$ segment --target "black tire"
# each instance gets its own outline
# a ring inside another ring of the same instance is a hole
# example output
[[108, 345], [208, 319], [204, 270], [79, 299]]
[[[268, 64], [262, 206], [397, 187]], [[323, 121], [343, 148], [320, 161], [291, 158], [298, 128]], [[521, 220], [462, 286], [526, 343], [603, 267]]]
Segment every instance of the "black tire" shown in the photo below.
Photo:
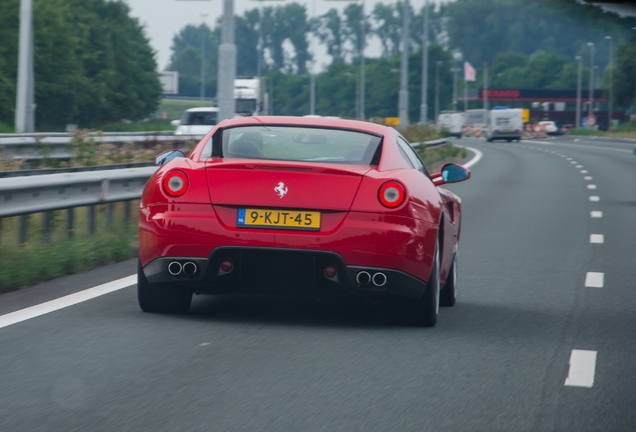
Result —
[[192, 292], [180, 287], [167, 284], [153, 284], [149, 283], [144, 273], [139, 261], [138, 263], [138, 277], [137, 290], [139, 307], [145, 312], [152, 313], [184, 313], [188, 312], [191, 304]]
[[440, 291], [439, 274], [439, 240], [435, 249], [435, 257], [433, 263], [433, 267], [426, 291], [419, 299], [413, 300], [406, 304], [405, 315], [407, 325], [422, 327], [434, 327], [437, 322], [439, 310], [439, 295]]
[[443, 288], [441, 289], [440, 294], [440, 306], [447, 307], [454, 306], [456, 302], [457, 284], [457, 254], [455, 254], [449, 274]]

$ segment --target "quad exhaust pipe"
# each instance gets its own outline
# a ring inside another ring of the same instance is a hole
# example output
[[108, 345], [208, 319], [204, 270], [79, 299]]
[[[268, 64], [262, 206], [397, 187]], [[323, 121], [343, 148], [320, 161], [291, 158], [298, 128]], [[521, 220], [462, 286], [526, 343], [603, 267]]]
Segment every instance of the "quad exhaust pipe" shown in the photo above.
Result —
[[168, 272], [173, 276], [177, 276], [183, 273], [186, 275], [191, 276], [197, 273], [198, 267], [196, 263], [189, 261], [183, 264], [177, 261], [172, 261], [168, 266]]

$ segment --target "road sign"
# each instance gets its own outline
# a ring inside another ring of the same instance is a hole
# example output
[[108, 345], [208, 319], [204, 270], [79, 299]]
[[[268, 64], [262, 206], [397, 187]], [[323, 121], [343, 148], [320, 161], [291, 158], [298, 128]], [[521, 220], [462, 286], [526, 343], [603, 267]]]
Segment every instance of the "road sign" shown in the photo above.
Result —
[[586, 125], [592, 127], [596, 125], [596, 118], [593, 114], [592, 116], [588, 116], [586, 119]]
[[399, 117], [387, 117], [383, 120], [385, 120], [385, 125], [390, 126], [398, 126], [400, 125], [400, 121]]

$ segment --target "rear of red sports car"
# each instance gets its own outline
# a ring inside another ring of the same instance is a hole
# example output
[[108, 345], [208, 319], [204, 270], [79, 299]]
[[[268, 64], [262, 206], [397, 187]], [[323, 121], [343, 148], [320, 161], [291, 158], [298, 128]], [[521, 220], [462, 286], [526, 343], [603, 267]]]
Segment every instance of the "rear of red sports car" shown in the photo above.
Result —
[[[232, 293], [296, 295], [318, 297], [333, 295], [374, 298], [400, 298], [429, 304], [417, 323], [434, 326], [424, 315], [436, 314], [440, 280], [450, 271], [440, 272], [441, 255], [444, 242], [440, 237], [444, 201], [423, 167], [416, 170], [397, 141], [401, 139], [392, 128], [355, 121], [299, 118], [270, 117], [237, 119], [223, 122], [201, 141], [188, 157], [176, 157], [172, 152], [149, 181], [142, 196], [139, 233], [140, 253], [138, 294], [141, 309], [151, 312], [187, 312], [193, 293], [227, 294]], [[459, 213], [459, 199], [455, 203]]]

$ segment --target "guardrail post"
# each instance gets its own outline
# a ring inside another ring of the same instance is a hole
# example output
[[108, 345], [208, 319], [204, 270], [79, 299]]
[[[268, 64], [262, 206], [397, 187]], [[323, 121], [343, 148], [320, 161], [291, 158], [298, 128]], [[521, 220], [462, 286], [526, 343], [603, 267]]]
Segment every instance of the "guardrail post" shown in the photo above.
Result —
[[114, 203], [109, 203], [107, 204], [106, 213], [106, 220], [108, 228], [111, 228], [113, 224], [114, 212]]
[[124, 204], [124, 218], [125, 226], [127, 227], [130, 221], [131, 205], [131, 201], [125, 201]]
[[73, 238], [74, 236], [74, 208], [68, 208], [67, 210], [66, 225], [67, 234], [68, 238]]
[[27, 243], [27, 235], [28, 219], [28, 215], [22, 215], [20, 216], [19, 217], [19, 244], [23, 245], [23, 244]]
[[2, 223], [3, 219], [1, 217], [0, 219], [0, 246], [2, 243]]
[[88, 226], [89, 232], [91, 235], [95, 233], [96, 206], [94, 205], [90, 205], [88, 211]]
[[45, 242], [49, 243], [51, 240], [51, 232], [52, 216], [52, 212], [44, 212], [43, 217], [43, 235]]

